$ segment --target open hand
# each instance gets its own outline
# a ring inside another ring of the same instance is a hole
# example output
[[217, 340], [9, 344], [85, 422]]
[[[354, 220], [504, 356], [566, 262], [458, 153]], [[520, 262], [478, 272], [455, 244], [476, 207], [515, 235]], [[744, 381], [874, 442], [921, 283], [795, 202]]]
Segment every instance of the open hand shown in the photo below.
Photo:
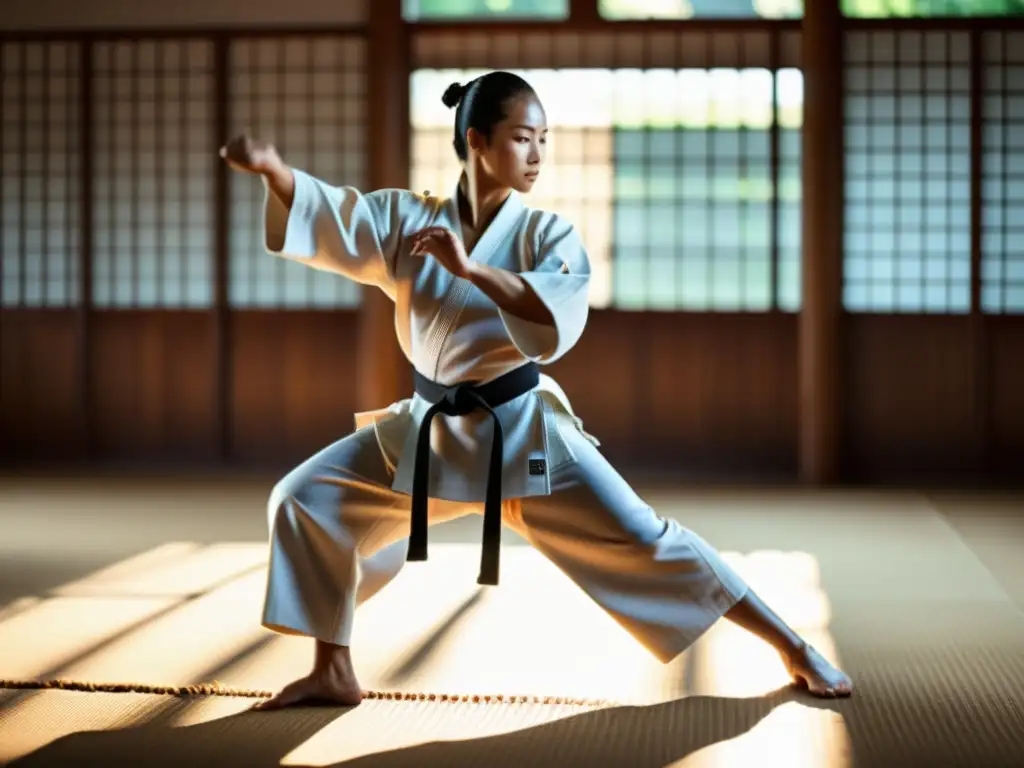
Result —
[[241, 135], [233, 138], [224, 146], [220, 149], [219, 154], [230, 166], [237, 170], [259, 174], [267, 174], [272, 172], [277, 168], [282, 165], [282, 161], [273, 145], [253, 139], [245, 135]]
[[410, 255], [422, 257], [430, 254], [449, 272], [456, 277], [469, 278], [471, 269], [471, 263], [461, 240], [451, 231], [443, 227], [429, 227], [413, 234]]

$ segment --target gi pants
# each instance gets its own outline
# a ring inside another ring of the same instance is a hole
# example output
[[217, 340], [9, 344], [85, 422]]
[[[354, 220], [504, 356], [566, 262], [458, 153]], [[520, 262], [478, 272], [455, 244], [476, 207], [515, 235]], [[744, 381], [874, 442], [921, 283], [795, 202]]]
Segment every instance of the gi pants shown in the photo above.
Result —
[[[550, 560], [659, 660], [666, 664], [687, 648], [746, 594], [747, 584], [704, 539], [677, 523], [660, 517], [636, 494], [593, 445], [573, 429], [564, 435], [574, 459], [551, 469], [551, 495], [527, 497], [505, 505], [504, 524], [523, 537]], [[356, 606], [377, 592], [396, 576], [405, 563], [410, 522], [411, 497], [391, 491], [391, 475], [371, 426], [360, 430], [323, 449], [285, 476], [274, 488], [269, 499], [270, 552], [268, 582], [262, 622], [265, 627], [281, 633], [307, 636], [338, 645], [350, 645]], [[430, 499], [430, 524], [447, 521], [471, 513], [482, 513], [483, 505]]]

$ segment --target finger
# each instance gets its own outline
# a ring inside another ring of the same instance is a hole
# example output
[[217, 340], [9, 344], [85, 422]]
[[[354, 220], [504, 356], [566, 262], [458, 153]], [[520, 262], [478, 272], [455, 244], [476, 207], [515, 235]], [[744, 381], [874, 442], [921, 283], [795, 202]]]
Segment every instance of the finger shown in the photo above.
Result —
[[436, 237], [438, 228], [434, 227], [420, 230], [413, 235], [413, 240], [424, 240]]
[[438, 243], [435, 237], [428, 236], [417, 238], [413, 245], [413, 247], [418, 249], [424, 251], [437, 247]]
[[433, 226], [422, 229], [419, 233], [426, 237], [443, 237], [451, 233], [450, 231], [443, 227], [437, 226]]

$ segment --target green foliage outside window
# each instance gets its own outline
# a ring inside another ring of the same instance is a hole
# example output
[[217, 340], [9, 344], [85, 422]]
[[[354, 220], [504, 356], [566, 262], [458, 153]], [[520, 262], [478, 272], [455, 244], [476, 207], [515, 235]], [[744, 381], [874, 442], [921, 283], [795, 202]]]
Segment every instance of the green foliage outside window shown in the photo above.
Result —
[[991, 17], [1024, 15], [1024, 0], [842, 0], [843, 14], [849, 17], [872, 18], [916, 17]]

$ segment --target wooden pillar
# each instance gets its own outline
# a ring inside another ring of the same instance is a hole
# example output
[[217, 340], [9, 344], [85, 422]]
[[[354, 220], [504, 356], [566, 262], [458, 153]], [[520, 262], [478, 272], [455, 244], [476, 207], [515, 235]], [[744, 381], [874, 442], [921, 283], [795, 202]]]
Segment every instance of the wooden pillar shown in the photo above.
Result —
[[982, 265], [983, 167], [984, 83], [983, 34], [979, 29], [970, 32], [970, 205], [971, 209], [970, 230], [971, 263], [969, 324], [970, 332], [970, 381], [972, 404], [975, 472], [977, 481], [986, 481], [993, 470], [991, 453], [992, 449], [991, 401], [990, 388], [991, 371], [988, 333], [982, 306], [981, 283]]
[[[94, 394], [93, 341], [93, 212], [94, 144], [93, 121], [94, 87], [92, 38], [87, 38], [81, 41], [79, 68], [80, 86], [79, 121], [79, 148], [80, 156], [79, 179], [79, 239], [77, 335], [79, 405], [82, 422], [82, 457], [89, 461], [96, 456], [97, 428], [96, 400]], [[26, 215], [22, 209], [20, 216]]]
[[[233, 370], [231, 314], [229, 304], [229, 266], [230, 252], [229, 212], [230, 200], [228, 166], [215, 154], [213, 159], [214, 187], [214, 304], [213, 310], [214, 356], [212, 368], [214, 372], [214, 395], [216, 426], [216, 458], [225, 463], [232, 457], [233, 415]], [[214, 54], [214, 114], [212, 124], [214, 146], [219, 146], [229, 138], [230, 122], [229, 41], [226, 35], [218, 34], [213, 38]]]
[[[367, 52], [368, 145], [370, 162], [368, 183], [371, 189], [394, 187], [407, 188], [409, 184], [409, 84], [411, 59], [409, 30], [401, 15], [401, 0], [374, 0], [369, 5], [370, 12]], [[382, 407], [411, 393], [411, 373], [395, 337], [394, 305], [378, 288], [364, 288], [359, 312], [357, 350], [357, 400], [359, 410]]]
[[804, 112], [802, 142], [803, 215], [802, 230], [802, 308], [799, 324], [799, 462], [801, 479], [808, 484], [834, 483], [839, 478], [840, 412], [840, 339], [843, 235], [843, 153], [842, 22], [838, 0], [806, 0], [803, 22], [802, 59], [804, 78]]
[[575, 24], [595, 24], [600, 22], [601, 18], [598, 6], [598, 0], [569, 0], [569, 12], [571, 21]]

